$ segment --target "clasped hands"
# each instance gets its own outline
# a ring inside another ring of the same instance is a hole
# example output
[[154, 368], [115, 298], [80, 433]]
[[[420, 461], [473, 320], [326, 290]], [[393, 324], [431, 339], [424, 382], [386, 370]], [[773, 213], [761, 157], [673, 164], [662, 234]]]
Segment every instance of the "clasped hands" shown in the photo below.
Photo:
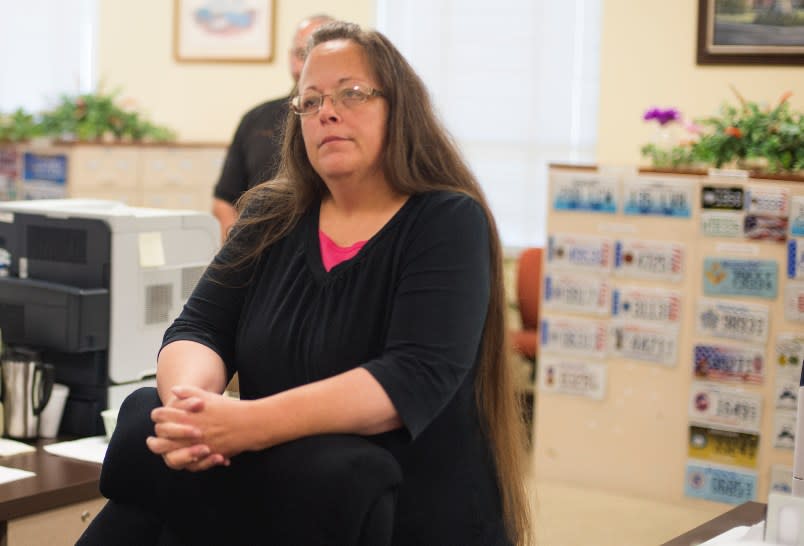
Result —
[[246, 427], [241, 426], [246, 402], [230, 398], [195, 387], [185, 386], [175, 386], [171, 390], [174, 397], [163, 406], [151, 411], [151, 418], [155, 424], [155, 436], [149, 436], [146, 441], [148, 448], [157, 455], [161, 455], [167, 466], [175, 470], [201, 471], [217, 466], [228, 466], [233, 456], [247, 449], [248, 444]]

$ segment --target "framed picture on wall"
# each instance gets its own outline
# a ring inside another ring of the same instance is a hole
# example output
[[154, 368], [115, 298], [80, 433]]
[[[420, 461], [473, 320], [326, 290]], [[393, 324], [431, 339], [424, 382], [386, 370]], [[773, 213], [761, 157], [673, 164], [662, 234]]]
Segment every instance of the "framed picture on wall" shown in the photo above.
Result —
[[699, 0], [697, 64], [752, 64], [799, 65], [804, 64], [804, 0]]
[[275, 17], [274, 0], [174, 0], [174, 58], [179, 62], [271, 62], [274, 52], [274, 21]]

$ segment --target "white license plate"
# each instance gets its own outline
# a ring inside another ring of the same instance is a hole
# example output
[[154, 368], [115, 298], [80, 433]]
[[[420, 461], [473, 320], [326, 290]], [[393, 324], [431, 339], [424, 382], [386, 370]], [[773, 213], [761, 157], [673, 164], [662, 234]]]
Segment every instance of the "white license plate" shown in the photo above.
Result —
[[540, 359], [539, 366], [539, 389], [543, 392], [558, 393], [600, 400], [604, 398], [606, 385], [607, 365], [602, 363], [593, 363], [559, 358], [551, 356], [547, 356]]
[[685, 182], [640, 178], [633, 178], [624, 181], [624, 194], [623, 213], [627, 215], [642, 215], [665, 216], [686, 218], [690, 216], [694, 185]]
[[790, 196], [787, 188], [772, 187], [748, 186], [746, 193], [746, 211], [751, 214], [768, 215], [786, 217], [789, 215]]
[[795, 445], [796, 419], [796, 411], [792, 410], [776, 409], [774, 416], [774, 427], [773, 446], [777, 448], [793, 450]]
[[758, 384], [763, 382], [765, 366], [765, 358], [763, 349], [735, 347], [712, 344], [699, 343], [695, 345], [693, 350], [694, 370], [695, 376], [703, 379], [722, 380]]
[[547, 308], [568, 311], [601, 315], [608, 314], [610, 309], [610, 299], [611, 289], [609, 281], [604, 278], [590, 275], [577, 275], [557, 272], [545, 275], [544, 284], [544, 304]]
[[769, 308], [765, 305], [756, 305], [733, 303], [728, 303], [722, 300], [701, 299], [698, 304], [696, 318], [698, 332], [704, 335], [735, 339], [750, 342], [763, 343], [767, 341], [769, 325]]
[[622, 287], [613, 291], [612, 298], [612, 313], [614, 317], [629, 320], [678, 323], [680, 318], [681, 294], [676, 290], [653, 289], [634, 287]]
[[615, 243], [615, 273], [620, 276], [644, 279], [663, 280], [678, 282], [682, 279], [684, 266], [684, 251], [683, 244], [672, 242], [633, 240], [622, 240]]
[[568, 172], [564, 173], [554, 172], [551, 176], [552, 200], [554, 209], [558, 211], [580, 211], [610, 213], [615, 213], [617, 209], [618, 178], [613, 176], [604, 176], [593, 173]]
[[704, 236], [709, 237], [732, 238], [742, 237], [743, 232], [744, 218], [742, 214], [732, 212], [710, 211], [701, 212], [701, 231]]
[[611, 325], [609, 331], [609, 346], [612, 354], [628, 359], [658, 363], [670, 366], [675, 365], [677, 354], [678, 330], [677, 326], [644, 325], [630, 322], [618, 322]]
[[689, 416], [692, 423], [704, 425], [712, 425], [716, 427], [726, 427], [734, 430], [758, 434], [761, 422], [762, 395], [739, 391], [728, 387], [706, 382], [694, 381], [691, 386], [689, 404]]
[[785, 318], [790, 321], [804, 322], [804, 282], [788, 282], [785, 291]]
[[564, 234], [553, 234], [548, 237], [548, 249], [547, 262], [550, 267], [572, 269], [599, 273], [603, 270], [610, 270], [613, 262], [613, 247], [612, 242], [609, 238], [579, 236]]
[[550, 352], [559, 352], [601, 358], [605, 357], [606, 347], [606, 329], [605, 322], [596, 320], [558, 317], [545, 317], [540, 325], [541, 349]]

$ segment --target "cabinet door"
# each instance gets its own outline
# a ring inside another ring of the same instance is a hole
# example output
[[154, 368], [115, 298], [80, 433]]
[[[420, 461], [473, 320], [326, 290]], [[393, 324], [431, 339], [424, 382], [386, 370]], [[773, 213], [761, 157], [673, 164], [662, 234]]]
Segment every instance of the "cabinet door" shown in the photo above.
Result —
[[16, 519], [8, 522], [7, 533], [7, 546], [73, 546], [77, 540], [92, 520], [106, 503], [106, 498], [98, 498]]

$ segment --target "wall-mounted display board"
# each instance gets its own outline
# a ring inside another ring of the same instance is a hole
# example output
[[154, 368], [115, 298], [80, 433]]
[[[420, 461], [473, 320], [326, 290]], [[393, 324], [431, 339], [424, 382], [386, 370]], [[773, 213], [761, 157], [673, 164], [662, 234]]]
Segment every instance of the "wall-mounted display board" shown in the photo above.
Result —
[[539, 479], [559, 481], [658, 500], [684, 503], [766, 501], [769, 491], [789, 491], [797, 389], [804, 351], [804, 181], [755, 179], [742, 172], [687, 174], [551, 165], [547, 213], [548, 241], [545, 255], [535, 425], [535, 468]]

